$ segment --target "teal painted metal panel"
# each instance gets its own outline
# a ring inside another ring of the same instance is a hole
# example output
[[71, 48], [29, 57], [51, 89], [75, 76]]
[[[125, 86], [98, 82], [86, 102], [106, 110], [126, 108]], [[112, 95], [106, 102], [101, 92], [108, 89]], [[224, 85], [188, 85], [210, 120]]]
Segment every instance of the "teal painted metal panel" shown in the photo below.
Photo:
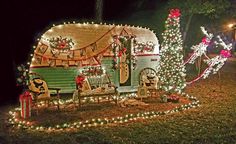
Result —
[[39, 68], [31, 68], [30, 71], [33, 72], [37, 73], [42, 76], [45, 81], [47, 82], [48, 86], [48, 87], [52, 87], [61, 88], [61, 93], [73, 93], [76, 87], [75, 84], [75, 78], [77, 74], [77, 68], [75, 67], [66, 68], [58, 67], [53, 68], [49, 67], [43, 67]]

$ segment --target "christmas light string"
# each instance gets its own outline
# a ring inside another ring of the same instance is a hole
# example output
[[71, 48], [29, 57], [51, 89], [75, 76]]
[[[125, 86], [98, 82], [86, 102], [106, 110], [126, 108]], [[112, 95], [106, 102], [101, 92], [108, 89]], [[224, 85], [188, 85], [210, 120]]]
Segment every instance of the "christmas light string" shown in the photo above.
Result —
[[[88, 120], [81, 121], [69, 122], [52, 126], [45, 126], [35, 125], [35, 123], [30, 121], [24, 120], [17, 117], [17, 113], [21, 110], [19, 108], [15, 108], [14, 110], [9, 111], [10, 118], [8, 120], [9, 124], [16, 128], [29, 130], [33, 131], [48, 132], [64, 132], [77, 130], [88, 127], [104, 126], [106, 125], [110, 126], [113, 124], [119, 124], [131, 122], [138, 120], [151, 119], [160, 116], [173, 113], [182, 111], [200, 106], [200, 102], [196, 98], [185, 93], [181, 93], [182, 96], [188, 98], [191, 102], [187, 104], [184, 104], [173, 109], [164, 111], [153, 111], [141, 112], [133, 114], [128, 114], [124, 116], [120, 116], [111, 118], [95, 118]], [[67, 100], [68, 103], [72, 101]]]
[[[114, 26], [105, 33], [103, 35], [93, 42], [83, 47], [75, 49], [69, 50], [71, 51], [75, 51], [85, 49], [96, 43], [104, 37], [113, 30], [116, 26], [117, 25]], [[49, 42], [49, 39], [45, 38], [42, 36], [41, 39], [46, 41]]]

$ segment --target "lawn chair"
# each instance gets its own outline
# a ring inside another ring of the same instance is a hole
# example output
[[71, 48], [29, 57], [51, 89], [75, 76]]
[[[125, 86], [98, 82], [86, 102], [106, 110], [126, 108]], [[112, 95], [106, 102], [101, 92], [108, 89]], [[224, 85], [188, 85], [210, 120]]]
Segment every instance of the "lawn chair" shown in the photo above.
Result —
[[[48, 88], [46, 81], [44, 81], [42, 77], [39, 75], [35, 73], [30, 73], [30, 78], [28, 87], [32, 95], [33, 103], [33, 108], [36, 108], [37, 114], [38, 112], [38, 104], [42, 102], [43, 103], [48, 107], [52, 104], [53, 105], [55, 106], [56, 104], [58, 111], [59, 109], [59, 102], [60, 96], [59, 94], [60, 88]], [[50, 90], [56, 90], [57, 95], [55, 96], [51, 96], [49, 89]]]

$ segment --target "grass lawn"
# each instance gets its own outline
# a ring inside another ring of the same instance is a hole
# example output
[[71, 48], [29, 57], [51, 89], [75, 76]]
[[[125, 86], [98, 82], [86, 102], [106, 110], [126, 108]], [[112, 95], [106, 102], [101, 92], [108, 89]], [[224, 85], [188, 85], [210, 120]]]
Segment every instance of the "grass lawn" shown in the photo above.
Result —
[[[236, 67], [236, 63], [235, 59], [229, 59], [226, 64], [222, 69], [221, 74], [221, 79], [220, 81], [218, 75], [212, 75], [207, 79], [199, 81], [187, 87], [185, 92], [196, 97], [200, 100], [201, 106], [199, 107], [180, 112], [159, 116], [157, 118], [131, 123], [121, 124], [113, 126], [109, 126], [84, 128], [76, 132], [54, 133], [33, 132], [13, 129], [5, 122], [8, 116], [7, 112], [15, 106], [7, 106], [1, 107], [0, 118], [0, 144], [26, 144], [31, 143], [35, 144], [40, 143], [46, 144], [57, 143], [68, 143], [72, 144], [77, 143], [149, 143], [216, 143], [236, 143]], [[47, 119], [47, 116], [42, 116], [41, 119]]]

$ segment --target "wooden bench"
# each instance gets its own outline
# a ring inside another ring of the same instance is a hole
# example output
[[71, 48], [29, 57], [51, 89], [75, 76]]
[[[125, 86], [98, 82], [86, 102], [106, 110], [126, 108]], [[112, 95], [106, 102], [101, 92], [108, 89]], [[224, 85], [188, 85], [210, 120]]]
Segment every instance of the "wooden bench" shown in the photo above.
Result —
[[[96, 100], [97, 100], [98, 103], [100, 103], [100, 98], [103, 97], [108, 97], [108, 101], [113, 100], [117, 105], [118, 101], [117, 92], [117, 87], [113, 87], [115, 88], [112, 90], [110, 90], [106, 92], [106, 91], [98, 93], [86, 93], [88, 94], [81, 92], [80, 93], [77, 89], [76, 92], [77, 94], [74, 93], [73, 97], [73, 101], [76, 106], [77, 102], [75, 101], [78, 101], [78, 107], [81, 107], [82, 105], [82, 100], [86, 98], [92, 98]], [[116, 95], [116, 96], [114, 99], [113, 96]]]

